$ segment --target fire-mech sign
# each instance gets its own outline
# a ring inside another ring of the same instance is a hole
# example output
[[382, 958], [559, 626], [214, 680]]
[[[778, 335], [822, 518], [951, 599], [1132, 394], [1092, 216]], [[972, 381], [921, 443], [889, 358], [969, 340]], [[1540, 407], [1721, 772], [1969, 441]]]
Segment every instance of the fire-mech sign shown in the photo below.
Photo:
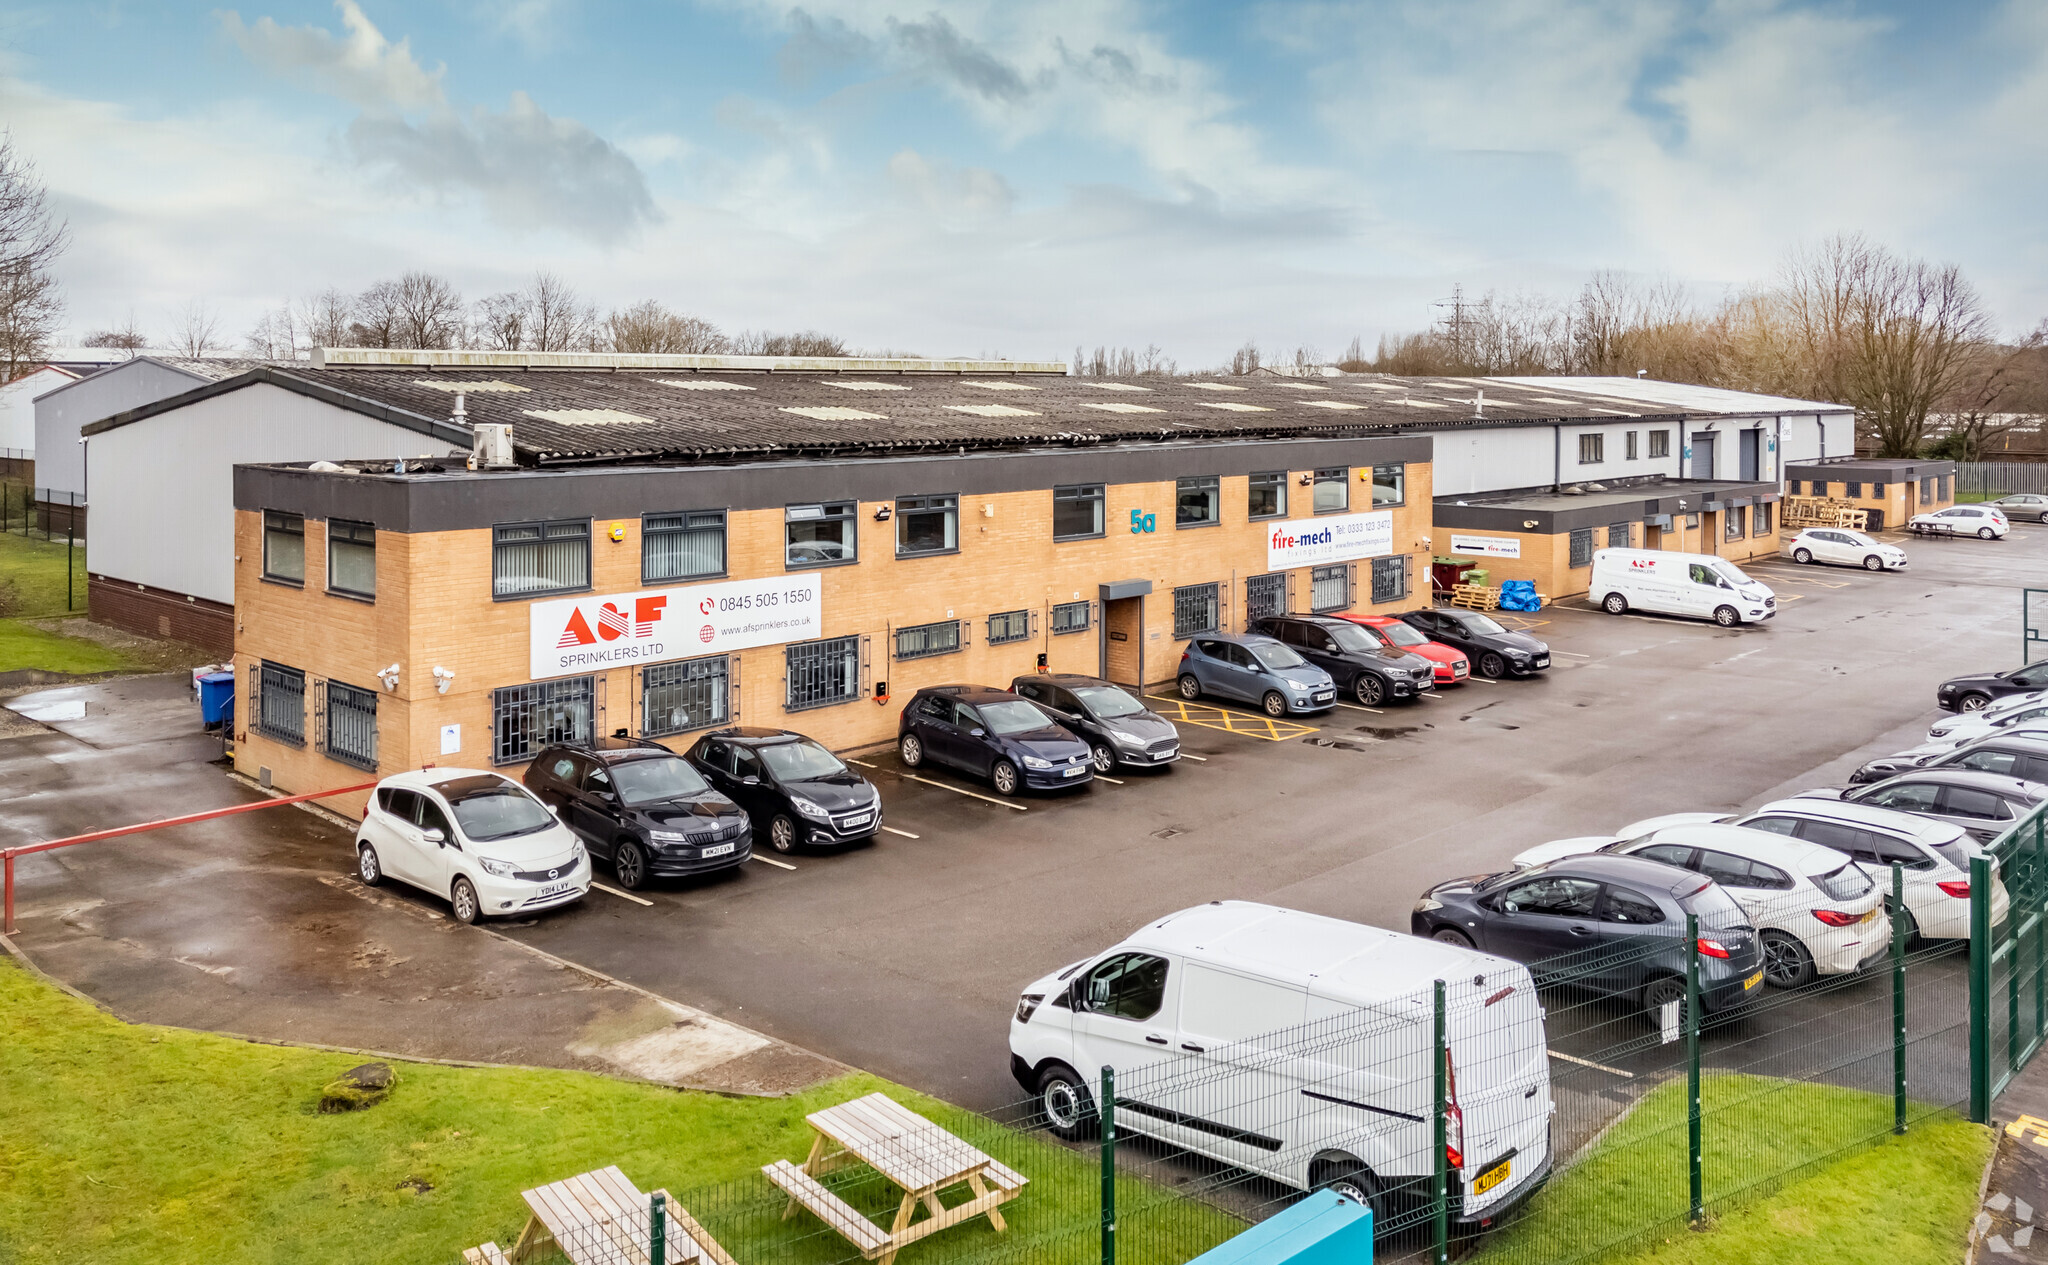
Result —
[[1314, 519], [1286, 521], [1271, 525], [1267, 532], [1268, 568], [1273, 571], [1393, 554], [1393, 517], [1390, 510], [1346, 515], [1329, 515]]
[[820, 577], [802, 575], [774, 579], [742, 581], [538, 602], [530, 608], [530, 676], [537, 680], [626, 666], [700, 656], [817, 637], [823, 633]]

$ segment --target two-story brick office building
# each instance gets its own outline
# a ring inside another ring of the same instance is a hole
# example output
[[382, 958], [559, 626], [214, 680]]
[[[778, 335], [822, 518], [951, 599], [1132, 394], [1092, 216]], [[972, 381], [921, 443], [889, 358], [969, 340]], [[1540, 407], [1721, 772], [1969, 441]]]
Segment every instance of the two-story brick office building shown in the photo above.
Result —
[[327, 369], [320, 382], [371, 409], [450, 408], [459, 387], [469, 421], [510, 425], [516, 467], [469, 469], [460, 455], [422, 461], [238, 466], [235, 474], [238, 766], [296, 791], [429, 762], [517, 769], [546, 742], [620, 731], [685, 745], [707, 726], [735, 722], [800, 729], [839, 749], [892, 740], [901, 703], [922, 686], [956, 680], [1001, 684], [1040, 665], [1147, 686], [1172, 680], [1186, 638], [1277, 610], [1404, 610], [1428, 601], [1432, 440], [1279, 394], [1271, 404], [1188, 382], [1110, 383], [1044, 375], [765, 375], [363, 370]]

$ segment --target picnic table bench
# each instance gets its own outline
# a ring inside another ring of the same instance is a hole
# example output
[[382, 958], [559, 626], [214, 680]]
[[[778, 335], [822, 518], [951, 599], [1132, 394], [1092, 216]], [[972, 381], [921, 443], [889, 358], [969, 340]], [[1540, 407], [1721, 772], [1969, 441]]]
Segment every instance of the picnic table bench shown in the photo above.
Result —
[[[815, 1136], [808, 1159], [801, 1167], [782, 1159], [763, 1167], [766, 1177], [790, 1196], [784, 1220], [802, 1206], [855, 1246], [864, 1258], [890, 1265], [902, 1246], [984, 1214], [998, 1233], [1007, 1228], [998, 1206], [1014, 1197], [1029, 1180], [990, 1156], [879, 1092], [808, 1115]], [[823, 1174], [858, 1163], [871, 1167], [903, 1192], [893, 1225], [886, 1232], [818, 1180]], [[969, 1198], [949, 1209], [939, 1196], [958, 1185], [968, 1188]], [[912, 1221], [921, 1205], [928, 1214], [923, 1221]]]
[[658, 1195], [664, 1211], [664, 1265], [737, 1265], [706, 1229], [664, 1190], [641, 1193], [615, 1165], [522, 1192], [531, 1214], [522, 1235], [508, 1254], [491, 1241], [463, 1252], [466, 1265], [518, 1265], [552, 1248], [577, 1265], [647, 1265], [651, 1260], [651, 1201]]

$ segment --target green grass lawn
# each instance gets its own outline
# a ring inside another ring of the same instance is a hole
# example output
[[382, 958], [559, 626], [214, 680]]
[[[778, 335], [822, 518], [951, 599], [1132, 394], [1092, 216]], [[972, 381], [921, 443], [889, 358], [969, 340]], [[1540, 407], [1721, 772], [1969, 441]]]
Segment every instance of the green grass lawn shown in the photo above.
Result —
[[[471, 1069], [401, 1062], [392, 1098], [360, 1114], [320, 1115], [313, 1110], [322, 1086], [360, 1058], [123, 1023], [53, 988], [0, 957], [0, 1262], [231, 1262], [235, 1261], [456, 1262], [459, 1250], [490, 1238], [509, 1248], [525, 1219], [521, 1189], [614, 1163], [642, 1189], [667, 1188], [745, 1265], [771, 1260], [822, 1265], [853, 1253], [806, 1214], [781, 1222], [782, 1200], [757, 1172], [777, 1157], [802, 1161], [810, 1144], [805, 1113], [879, 1088], [969, 1138], [1032, 1180], [1005, 1210], [1011, 1229], [1000, 1237], [981, 1219], [904, 1250], [902, 1265], [937, 1264], [993, 1252], [1048, 1265], [1084, 1265], [1097, 1259], [1098, 1171], [1092, 1159], [859, 1073], [785, 1099], [747, 1099], [681, 1091], [574, 1072]], [[1190, 1205], [1170, 1235], [1148, 1235], [1143, 1250], [1123, 1254], [1130, 1265], [1176, 1265], [1242, 1228], [1204, 1205]], [[841, 1193], [873, 1214], [894, 1205], [873, 1183], [854, 1183]], [[1120, 1200], [1150, 1203], [1159, 1193], [1126, 1181]]]
[[[60, 538], [52, 543], [13, 532], [0, 532], [0, 586], [12, 587], [15, 608], [0, 612], [13, 617], [61, 616], [67, 613], [66, 543]], [[82, 612], [86, 607], [85, 549], [79, 547], [71, 561], [71, 611]]]
[[20, 620], [0, 619], [0, 672], [29, 668], [72, 674], [104, 673], [136, 670], [137, 665], [128, 655], [89, 639], [54, 633]]
[[[1981, 1174], [1996, 1137], [1991, 1130], [1915, 1103], [1909, 1133], [1863, 1147], [1864, 1139], [1885, 1134], [1892, 1122], [1892, 1099], [1840, 1088], [1716, 1073], [1703, 1080], [1703, 1185], [1711, 1219], [1705, 1231], [1685, 1228], [1689, 1196], [1685, 1084], [1677, 1081], [1652, 1091], [1626, 1118], [1531, 1203], [1524, 1217], [1480, 1245], [1479, 1265], [1587, 1260], [1609, 1265], [1762, 1265], [1795, 1260], [1804, 1265], [1950, 1265], [1962, 1257]], [[1801, 1171], [1788, 1183], [1771, 1189], [1770, 1179], [1831, 1153], [1841, 1157]], [[1669, 1224], [1649, 1243], [1633, 1236], [1660, 1218]]]

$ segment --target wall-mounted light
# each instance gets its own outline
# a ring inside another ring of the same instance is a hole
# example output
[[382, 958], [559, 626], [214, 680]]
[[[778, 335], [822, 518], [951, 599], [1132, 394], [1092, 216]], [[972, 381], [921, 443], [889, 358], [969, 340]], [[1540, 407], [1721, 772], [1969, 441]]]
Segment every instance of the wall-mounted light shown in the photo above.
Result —
[[1311, 474], [1305, 473], [1300, 476], [1299, 483], [1303, 486], [1308, 486], [1312, 484], [1313, 478]]
[[387, 692], [395, 692], [398, 686], [401, 669], [400, 663], [395, 663], [376, 673]]
[[873, 516], [874, 521], [881, 522], [889, 521], [892, 517], [893, 513], [892, 507], [887, 505], [877, 506]]
[[432, 675], [434, 679], [437, 693], [445, 695], [456, 676], [454, 672], [436, 664], [432, 670]]
[[1522, 525], [1524, 529], [1533, 530], [1539, 526], [1539, 521], [1531, 519], [1523, 521]]

